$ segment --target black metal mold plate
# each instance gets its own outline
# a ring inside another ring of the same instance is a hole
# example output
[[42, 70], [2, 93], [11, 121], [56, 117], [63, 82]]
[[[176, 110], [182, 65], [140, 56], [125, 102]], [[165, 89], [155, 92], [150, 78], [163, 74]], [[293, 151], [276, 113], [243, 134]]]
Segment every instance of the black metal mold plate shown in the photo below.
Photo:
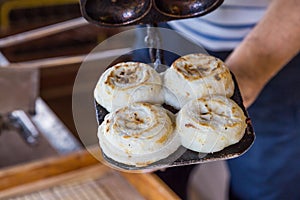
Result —
[[[186, 147], [181, 146], [172, 154], [168, 157], [146, 166], [140, 167], [133, 166], [120, 163], [110, 158], [102, 152], [102, 155], [107, 165], [113, 168], [124, 171], [136, 172], [140, 172], [151, 171], [171, 167], [203, 163], [208, 162], [221, 160], [225, 160], [233, 158], [240, 156], [246, 152], [252, 145], [255, 139], [255, 135], [253, 127], [250, 119], [245, 107], [244, 107], [242, 98], [238, 87], [237, 82], [233, 74], [231, 72], [235, 86], [234, 93], [231, 99], [235, 101], [242, 109], [244, 113], [247, 118], [246, 122], [247, 126], [245, 133], [241, 140], [237, 143], [229, 146], [218, 152], [205, 154], [196, 152], [185, 148]], [[103, 121], [105, 116], [109, 112], [95, 101], [96, 115], [99, 126]]]
[[178, 0], [167, 0], [161, 1], [157, 0], [129, 1], [122, 1], [100, 0], [80, 0], [81, 13], [85, 19], [91, 23], [96, 24], [100, 26], [117, 27], [122, 26], [144, 24], [150, 24], [169, 21], [179, 19], [198, 17], [205, 15], [211, 12], [217, 8], [222, 4], [224, 0], [188, 0], [184, 1]]

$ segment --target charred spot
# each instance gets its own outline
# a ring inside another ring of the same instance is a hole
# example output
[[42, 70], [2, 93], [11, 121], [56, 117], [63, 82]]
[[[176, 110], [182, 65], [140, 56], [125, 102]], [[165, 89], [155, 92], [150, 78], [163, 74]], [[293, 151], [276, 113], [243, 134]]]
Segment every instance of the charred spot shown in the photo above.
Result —
[[108, 85], [113, 88], [114, 88], [114, 85], [112, 84], [112, 80], [110, 80], [114, 78], [114, 74], [112, 71], [107, 77], [106, 81], [104, 83]]
[[120, 82], [127, 84], [129, 81], [128, 79], [122, 76], [116, 75], [117, 81]]
[[190, 72], [189, 71], [195, 70], [191, 68], [194, 66], [190, 64], [186, 64], [185, 63], [184, 68], [189, 74]]
[[192, 76], [193, 75], [198, 74], [196, 75], [200, 75], [199, 70], [198, 68], [193, 66], [194, 65], [188, 64], [187, 63], [184, 67], [184, 68], [187, 72], [188, 74]]
[[146, 103], [142, 103], [143, 106], [149, 108], [151, 112], [154, 110], [152, 109], [150, 104]]
[[164, 103], [163, 106], [164, 108], [170, 111], [174, 114], [175, 114], [179, 111], [178, 110], [171, 106]]
[[116, 64], [115, 69], [119, 69], [121, 66], [122, 65], [117, 65]]
[[117, 123], [113, 124], [113, 129], [115, 129], [119, 127]]
[[210, 127], [210, 125], [204, 122], [198, 122], [199, 125], [206, 127]]
[[[127, 139], [132, 137], [128, 135], [124, 135], [123, 138], [126, 139]], [[130, 146], [130, 145], [129, 144], [129, 146]]]
[[232, 107], [232, 113], [235, 113], [237, 111], [237, 107]]
[[204, 68], [201, 66], [199, 66], [197, 67], [198, 71], [202, 72], [206, 72], [210, 69], [208, 68]]
[[148, 140], [153, 138], [155, 136], [150, 136], [146, 138], [148, 139]]
[[212, 72], [216, 71], [218, 68], [217, 66], [216, 68], [212, 69]]
[[135, 118], [136, 121], [142, 123], [144, 122], [144, 120], [139, 118]]
[[187, 61], [187, 59], [183, 57], [178, 58], [175, 62], [175, 64], [179, 62]]
[[184, 127], [189, 128], [195, 128], [196, 130], [196, 127], [192, 124], [189, 123], [184, 125], [186, 126]]
[[240, 123], [236, 122], [237, 123], [234, 123], [230, 126], [233, 127], [238, 126]]
[[133, 114], [134, 116], [129, 118], [133, 119], [135, 124], [143, 123], [145, 121], [143, 119], [139, 118], [137, 113], [135, 111]]
[[218, 74], [217, 74], [213, 77], [218, 81], [222, 80], [221, 79], [220, 75]]
[[182, 70], [180, 68], [176, 67], [173, 68], [178, 71], [180, 73], [182, 73]]
[[158, 143], [163, 144], [168, 138], [168, 134], [163, 135], [160, 139], [159, 139], [155, 142]]

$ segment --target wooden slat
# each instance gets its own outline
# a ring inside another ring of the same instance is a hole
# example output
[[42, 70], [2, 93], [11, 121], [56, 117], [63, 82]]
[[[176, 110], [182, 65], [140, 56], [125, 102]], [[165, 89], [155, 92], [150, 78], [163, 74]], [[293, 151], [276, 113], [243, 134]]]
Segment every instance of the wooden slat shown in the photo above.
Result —
[[[94, 155], [100, 154], [100, 151], [98, 147], [92, 147], [89, 151], [84, 151], [76, 152], [72, 154], [65, 156], [57, 157], [39, 161], [24, 165], [17, 166], [15, 167], [0, 171], [0, 193], [4, 190], [10, 190], [16, 187], [42, 180], [42, 179], [51, 178], [56, 179], [56, 176], [91, 166], [99, 165], [99, 161], [95, 158], [88, 152], [90, 152]], [[129, 173], [121, 172], [122, 176], [126, 178], [127, 181], [136, 188], [138, 192], [148, 200], [179, 199], [174, 192], [169, 189], [158, 177], [151, 173], [145, 174], [141, 174]], [[101, 167], [107, 169], [112, 170], [102, 164]]]
[[51, 158], [40, 161], [34, 162], [24, 165], [22, 165], [6, 169], [0, 171], [0, 191], [8, 188], [13, 187], [38, 180], [53, 176], [74, 170], [82, 168], [88, 166], [99, 163], [97, 160], [86, 151], [81, 151], [70, 155]]
[[8, 189], [0, 192], [0, 199], [5, 198], [12, 196], [15, 196], [27, 194], [37, 191], [41, 190], [60, 184], [64, 182], [72, 182], [81, 181], [88, 178], [93, 174], [94, 176], [94, 174], [98, 177], [99, 177], [108, 172], [110, 170], [108, 168], [102, 165], [99, 164], [94, 166], [84, 168], [70, 172], [66, 173], [60, 175], [45, 179], [42, 179], [34, 182], [21, 185], [11, 188]]
[[169, 187], [154, 174], [135, 174], [122, 172], [122, 174], [139, 192], [149, 200], [163, 200], [180, 199]]

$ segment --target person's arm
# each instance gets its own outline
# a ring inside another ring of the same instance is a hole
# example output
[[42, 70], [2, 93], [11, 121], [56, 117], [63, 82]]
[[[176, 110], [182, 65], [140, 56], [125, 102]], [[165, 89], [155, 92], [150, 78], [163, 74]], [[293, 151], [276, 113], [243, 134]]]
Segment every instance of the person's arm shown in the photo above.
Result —
[[291, 58], [295, 56], [300, 50], [300, 0], [273, 0], [266, 13], [262, 19], [243, 41], [234, 51], [229, 57], [226, 62], [231, 71], [235, 74], [244, 100], [244, 105], [247, 107], [251, 105], [265, 85], [273, 76], [277, 74], [279, 70], [285, 66]]

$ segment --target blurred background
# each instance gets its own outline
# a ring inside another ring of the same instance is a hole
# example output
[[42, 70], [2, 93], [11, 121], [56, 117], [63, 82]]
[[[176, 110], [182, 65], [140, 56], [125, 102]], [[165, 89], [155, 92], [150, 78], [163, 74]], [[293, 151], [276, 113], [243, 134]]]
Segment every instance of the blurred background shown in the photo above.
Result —
[[[75, 127], [72, 112], [72, 91], [77, 73], [86, 54], [90, 53], [99, 43], [120, 32], [134, 28], [129, 26], [119, 28], [112, 28], [100, 27], [87, 23], [81, 16], [79, 0], [0, 0], [0, 200], [2, 190], [45, 178], [62, 174], [66, 172], [93, 165], [98, 164], [94, 157], [80, 151], [85, 149]], [[114, 175], [106, 175], [107, 169], [100, 166], [96, 171], [79, 172], [78, 176], [88, 173], [92, 177], [96, 175], [105, 175], [99, 187], [107, 192], [113, 188], [112, 197], [116, 190], [120, 188], [119, 197], [111, 199], [122, 199], [127, 195], [132, 195], [132, 184], [147, 199], [179, 199], [161, 180], [150, 174], [139, 174], [123, 175], [130, 181], [130, 189], [118, 184], [125, 182]], [[90, 138], [86, 138], [85, 144], [96, 145], [97, 149], [93, 149], [93, 153], [100, 155], [95, 128], [86, 123], [83, 130], [94, 135]], [[125, 40], [109, 44], [110, 49], [121, 49], [127, 47], [124, 43], [133, 44], [134, 37], [130, 37]], [[199, 199], [199, 195], [193, 192], [197, 190], [198, 184], [192, 184], [190, 188], [192, 199]], [[93, 83], [88, 83], [82, 87], [83, 95], [91, 95], [91, 91], [86, 91]], [[58, 160], [44, 162], [43, 158], [58, 157]], [[112, 54], [99, 55], [104, 60]], [[194, 182], [198, 182], [197, 170], [194, 175]], [[41, 161], [40, 163], [25, 165], [33, 161]], [[88, 76], [97, 77], [92, 70]], [[84, 116], [86, 111], [82, 109], [78, 111]], [[78, 152], [68, 157], [62, 157], [74, 152]], [[100, 60], [99, 64], [105, 65]], [[27, 166], [23, 170], [22, 165]], [[118, 56], [116, 52], [114, 56]]]
[[[1, 86], [0, 93], [0, 134], [0, 167], [5, 167], [58, 154], [64, 154], [82, 148], [74, 124], [72, 116], [72, 91], [75, 78], [81, 62], [60, 62], [60, 58], [81, 56], [87, 54], [98, 44], [107, 38], [125, 29], [125, 28], [101, 28], [87, 23], [82, 19], [78, 0], [0, 0], [0, 61], [1, 65], [0, 82]], [[46, 66], [25, 74], [19, 70], [23, 64], [28, 67], [42, 65]], [[33, 40], [24, 40], [24, 33], [33, 30], [41, 30], [30, 35], [38, 38]], [[34, 101], [39, 102], [35, 109], [32, 105]], [[16, 38], [21, 38], [23, 42], [15, 42]], [[17, 65], [16, 72], [12, 72], [12, 68]], [[47, 63], [57, 63], [49, 67]], [[56, 33], [48, 34], [50, 30]], [[27, 90], [21, 90], [26, 85]], [[51, 124], [49, 119], [55, 120]], [[13, 34], [18, 36], [12, 38]], [[46, 125], [44, 121], [49, 121]], [[46, 59], [55, 59], [50, 61]], [[14, 111], [23, 111], [18, 113]]]

